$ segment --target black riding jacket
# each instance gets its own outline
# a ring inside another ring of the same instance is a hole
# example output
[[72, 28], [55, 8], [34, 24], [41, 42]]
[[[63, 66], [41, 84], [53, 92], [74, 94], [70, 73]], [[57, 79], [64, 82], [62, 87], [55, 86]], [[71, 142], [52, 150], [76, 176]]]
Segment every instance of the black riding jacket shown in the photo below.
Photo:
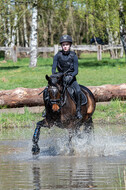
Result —
[[78, 59], [75, 53], [76, 52], [70, 51], [66, 53], [62, 52], [64, 51], [60, 51], [54, 56], [52, 69], [52, 73], [53, 75], [56, 71], [57, 68], [58, 72], [62, 72], [63, 73], [67, 71], [68, 71], [68, 74], [72, 75], [74, 78], [78, 73]]

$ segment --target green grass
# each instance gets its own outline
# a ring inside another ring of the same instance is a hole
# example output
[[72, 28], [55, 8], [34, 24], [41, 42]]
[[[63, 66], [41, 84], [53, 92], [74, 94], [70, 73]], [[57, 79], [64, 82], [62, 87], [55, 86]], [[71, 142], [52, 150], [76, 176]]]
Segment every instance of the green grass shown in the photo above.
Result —
[[[103, 124], [101, 125], [108, 124], [126, 124], [126, 103], [122, 102], [118, 101], [120, 100], [114, 100], [116, 101], [112, 101], [108, 104], [97, 104], [96, 109], [93, 116], [93, 120], [95, 124]], [[41, 120], [42, 118], [42, 113], [32, 113], [26, 108], [25, 107], [25, 112], [24, 114], [14, 113], [1, 113], [0, 116], [0, 130], [4, 129], [9, 128], [31, 127], [35, 127], [37, 122]]]
[[119, 124], [125, 124], [126, 122], [126, 102], [122, 102], [118, 100], [114, 100], [109, 103], [105, 104], [97, 104], [96, 107], [96, 111], [94, 112], [93, 119], [94, 119], [96, 123], [100, 123], [100, 121], [103, 125], [103, 123], [116, 124], [114, 123]]
[[[38, 60], [37, 67], [33, 68], [29, 68], [29, 58], [25, 58], [19, 59], [17, 63], [13, 63], [11, 60], [6, 62], [0, 59], [0, 90], [5, 90], [14, 89], [18, 87], [33, 88], [37, 88], [42, 87], [47, 85], [47, 82], [45, 78], [45, 74], [51, 75], [51, 70], [53, 59], [51, 58], [44, 59], [39, 57]], [[102, 54], [103, 58], [102, 61], [97, 61], [97, 56], [94, 52], [90, 54], [82, 54], [79, 60], [79, 72], [77, 76], [77, 81], [81, 84], [87, 86], [94, 86], [108, 84], [118, 84], [126, 82], [126, 67], [125, 58], [119, 59], [115, 59], [113, 60], [109, 58], [109, 54]], [[97, 103], [96, 110], [94, 113], [93, 118], [95, 122], [118, 123], [126, 123], [126, 107], [125, 103], [121, 103], [121, 102], [117, 100], [110, 103], [111, 104], [99, 105]], [[29, 112], [26, 107], [24, 114], [9, 113], [7, 114], [4, 113], [0, 115], [0, 128], [12, 127], [33, 126], [41, 119], [41, 114], [34, 114]]]
[[[51, 73], [51, 67], [53, 62], [53, 58], [42, 59], [44, 58], [38, 58], [38, 60], [37, 67], [33, 68], [29, 68], [29, 58], [24, 58], [22, 59], [18, 59], [18, 63], [13, 63], [12, 61], [8, 61], [3, 63], [1, 59], [0, 64], [0, 90], [3, 90], [14, 89], [18, 87], [33, 88], [38, 88], [47, 85], [47, 80], [46, 82], [45, 76], [46, 74], [50, 75]], [[102, 61], [97, 61], [97, 59], [96, 54], [92, 53], [93, 54], [82, 54], [81, 58], [79, 60], [79, 72], [77, 76], [77, 81], [81, 84], [87, 86], [94, 86], [108, 84], [116, 84], [125, 83], [126, 67], [125, 59], [113, 59], [115, 60], [110, 59], [108, 54], [103, 54], [103, 58]]]
[[45, 59], [38, 59], [38, 63], [37, 67], [33, 68], [29, 68], [29, 59], [27, 58], [23, 59], [18, 59], [18, 62], [16, 63], [11, 62], [13, 61], [8, 61], [5, 63], [0, 62], [0, 81], [1, 85], [0, 86], [0, 90], [3, 90], [14, 89], [18, 87], [32, 88], [36, 88], [44, 86], [47, 84], [45, 77], [45, 74], [51, 74], [51, 68], [52, 60], [51, 58]]
[[1, 113], [0, 116], [0, 127], [3, 128], [9, 128], [7, 127], [12, 128], [25, 127], [29, 127], [34, 126], [37, 124], [35, 123], [42, 119], [42, 113], [35, 113], [37, 114], [29, 112], [29, 111], [26, 106], [24, 114], [16, 113]]
[[[104, 58], [100, 61], [97, 61], [96, 54], [92, 54], [87, 59], [87, 55], [84, 55], [84, 53], [82, 57], [79, 61], [79, 73], [77, 77], [77, 78], [79, 82], [80, 83], [87, 86], [95, 86], [107, 84], [116, 84], [125, 83], [126, 65], [125, 60], [124, 58], [120, 59], [110, 59], [108, 54], [104, 54], [103, 57]], [[88, 55], [89, 56], [89, 53]]]

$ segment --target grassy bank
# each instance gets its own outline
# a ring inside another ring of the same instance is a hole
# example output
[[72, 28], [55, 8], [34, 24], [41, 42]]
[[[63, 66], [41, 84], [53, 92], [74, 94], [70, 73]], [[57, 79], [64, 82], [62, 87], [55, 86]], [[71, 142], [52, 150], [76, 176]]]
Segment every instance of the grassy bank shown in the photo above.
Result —
[[[0, 63], [0, 90], [4, 90], [13, 89], [18, 87], [33, 88], [38, 88], [47, 85], [47, 81], [45, 79], [45, 74], [51, 75], [51, 68], [53, 60], [52, 58], [42, 59], [44, 58], [38, 58], [38, 63], [36, 68], [29, 68], [29, 58], [18, 59], [18, 63], [14, 63], [11, 61], [4, 62], [1, 58]], [[125, 58], [113, 60], [109, 58], [109, 54], [103, 54], [103, 58], [102, 61], [97, 61], [97, 56], [94, 52], [93, 54], [82, 54], [79, 60], [79, 73], [77, 77], [78, 82], [83, 85], [88, 86], [94, 86], [108, 84], [116, 84], [125, 83], [126, 67]], [[113, 101], [109, 104], [97, 105], [96, 110], [93, 116], [94, 122], [109, 123], [126, 123], [126, 105], [117, 100], [118, 101]], [[26, 107], [24, 114], [8, 113], [7, 114], [3, 113], [0, 116], [0, 128], [12, 127], [33, 126], [41, 119], [41, 114], [34, 114], [29, 112]]]
[[114, 100], [116, 101], [112, 101], [109, 103], [101, 103], [96, 105], [96, 111], [94, 113], [93, 118], [95, 122], [95, 123], [108, 124], [126, 124], [126, 102], [122, 102], [118, 100]]
[[[126, 101], [125, 103], [118, 100], [114, 101], [109, 102], [111, 103], [100, 104], [98, 104], [96, 105], [96, 109], [93, 116], [93, 120], [95, 124], [102, 124], [100, 125], [109, 124], [122, 124], [122, 125], [126, 124]], [[42, 113], [34, 113], [30, 112], [27, 108], [25, 108], [25, 112], [23, 114], [15, 113], [11, 113], [11, 110], [10, 113], [1, 113], [0, 116], [0, 129], [6, 128], [10, 127], [9, 128], [30, 127], [35, 127], [36, 123], [42, 119]]]
[[[31, 141], [36, 124], [36, 123], [42, 119], [42, 114], [40, 113], [33, 113], [29, 112], [28, 108], [25, 108], [25, 110], [24, 114], [14, 113], [1, 113], [0, 116], [0, 140], [13, 139], [30, 139]], [[104, 129], [106, 133], [110, 133], [114, 132], [114, 134], [116, 134], [125, 133], [126, 117], [126, 103], [123, 103], [117, 100], [113, 101], [108, 104], [97, 104], [96, 110], [94, 113], [93, 118], [94, 126], [94, 130], [99, 133], [99, 130], [103, 130]], [[42, 129], [41, 130], [41, 135], [45, 135], [50, 133], [50, 130], [44, 128]], [[56, 128], [53, 128], [55, 134], [57, 132], [58, 134], [64, 132], [64, 130], [60, 130]], [[51, 133], [52, 135], [52, 131], [51, 129]]]

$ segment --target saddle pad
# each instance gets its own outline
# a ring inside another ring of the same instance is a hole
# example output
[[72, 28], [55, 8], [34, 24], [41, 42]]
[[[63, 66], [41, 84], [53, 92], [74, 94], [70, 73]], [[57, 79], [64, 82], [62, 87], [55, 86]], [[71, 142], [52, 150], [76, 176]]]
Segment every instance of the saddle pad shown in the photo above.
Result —
[[[76, 104], [75, 90], [71, 87], [68, 87], [67, 90], [70, 96], [73, 100], [75, 103]], [[87, 98], [85, 94], [81, 91], [80, 100], [81, 98], [81, 105], [85, 105], [87, 102]]]

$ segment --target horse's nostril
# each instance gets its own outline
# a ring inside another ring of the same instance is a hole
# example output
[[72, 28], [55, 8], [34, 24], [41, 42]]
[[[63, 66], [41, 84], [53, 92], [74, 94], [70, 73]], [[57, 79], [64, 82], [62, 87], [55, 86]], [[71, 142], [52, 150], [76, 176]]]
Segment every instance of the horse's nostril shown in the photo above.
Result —
[[59, 106], [57, 104], [53, 104], [52, 107], [53, 112], [54, 111], [58, 111], [59, 110]]

